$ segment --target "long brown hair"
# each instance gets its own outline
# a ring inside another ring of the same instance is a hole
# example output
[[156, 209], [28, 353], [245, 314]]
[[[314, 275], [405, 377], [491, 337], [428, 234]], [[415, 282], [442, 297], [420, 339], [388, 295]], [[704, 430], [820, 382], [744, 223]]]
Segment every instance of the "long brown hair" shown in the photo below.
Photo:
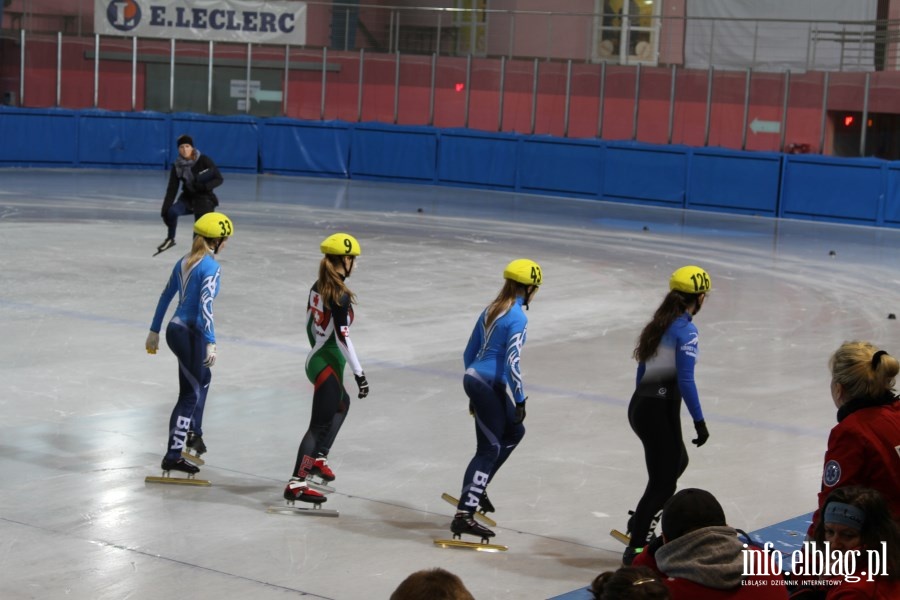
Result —
[[523, 296], [527, 294], [528, 290], [528, 286], [506, 278], [503, 286], [494, 301], [487, 307], [486, 314], [486, 326], [490, 326], [499, 316], [510, 309], [515, 302], [517, 296]]
[[320, 262], [317, 286], [318, 291], [329, 305], [339, 305], [341, 299], [344, 294], [348, 296], [351, 304], [356, 303], [356, 296], [346, 285], [343, 278], [337, 269], [337, 265], [340, 265], [343, 258], [342, 256], [324, 255]]
[[667, 295], [657, 309], [651, 321], [645, 326], [640, 335], [636, 346], [633, 352], [633, 357], [640, 362], [644, 362], [655, 356], [660, 342], [665, 332], [671, 324], [691, 306], [698, 302], [698, 295], [684, 293], [673, 289]]

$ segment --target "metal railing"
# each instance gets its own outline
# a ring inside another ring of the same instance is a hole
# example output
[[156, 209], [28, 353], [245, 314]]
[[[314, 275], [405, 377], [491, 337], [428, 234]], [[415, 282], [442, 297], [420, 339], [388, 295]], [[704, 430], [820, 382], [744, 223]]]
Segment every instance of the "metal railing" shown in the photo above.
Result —
[[[526, 11], [486, 11], [485, 22], [497, 37], [486, 36], [482, 52], [459, 52], [459, 10], [309, 2], [323, 11], [329, 30], [310, 30], [306, 46], [286, 46], [104, 36], [92, 33], [93, 14], [86, 9], [56, 30], [37, 13], [5, 14], [5, 24], [18, 17], [21, 29], [2, 31], [3, 51], [19, 53], [17, 59], [0, 62], [0, 89], [6, 104], [21, 106], [171, 111], [384, 122], [489, 130], [763, 150], [832, 152], [845, 131], [834, 126], [839, 116], [855, 115], [854, 127], [868, 123], [873, 107], [889, 105], [896, 92], [888, 56], [898, 42], [898, 22], [748, 21], [646, 17], [641, 21], [622, 20], [618, 31], [604, 15]], [[874, 154], [864, 125], [856, 134], [860, 156]], [[608, 56], [595, 51], [612, 33], [620, 34]], [[727, 57], [718, 53], [725, 38], [731, 40]], [[774, 35], [784, 46], [762, 43]], [[889, 71], [870, 78], [876, 68]], [[522, 30], [532, 31], [525, 44]]]

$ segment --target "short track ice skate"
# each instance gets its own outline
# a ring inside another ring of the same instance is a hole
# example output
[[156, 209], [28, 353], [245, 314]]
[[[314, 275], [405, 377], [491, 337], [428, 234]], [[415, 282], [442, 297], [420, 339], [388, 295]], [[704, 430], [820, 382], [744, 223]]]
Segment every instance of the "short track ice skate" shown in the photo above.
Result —
[[630, 536], [616, 529], [612, 529], [610, 532], [611, 536], [618, 541], [627, 546], [630, 542]]
[[[497, 527], [497, 522], [480, 510], [474, 513], [474, 518], [491, 527]], [[444, 492], [441, 497], [441, 498], [448, 503], [456, 507], [458, 506], [459, 500], [456, 498]]]
[[189, 432], [187, 436], [186, 445], [185, 449], [181, 453], [182, 457], [193, 464], [198, 465], [205, 465], [205, 461], [200, 457], [207, 452], [206, 446], [201, 437], [196, 435], [192, 432]]
[[[631, 543], [630, 531], [625, 533], [613, 528], [610, 532], [611, 537], [627, 546]], [[651, 521], [648, 535], [647, 544], [651, 543], [656, 537], [655, 531], [661, 517], [661, 511], [655, 515]], [[634, 511], [629, 511], [629, 514], [633, 519]], [[632, 523], [632, 519], [629, 519], [628, 526], [630, 527]]]
[[459, 548], [468, 549], [485, 552], [500, 552], [507, 551], [508, 547], [504, 545], [485, 543], [469, 542], [454, 538], [453, 540], [441, 539], [437, 539], [433, 541], [434, 545], [444, 548]]
[[312, 478], [307, 478], [306, 482], [307, 482], [310, 488], [325, 494], [335, 493], [336, 489], [335, 488], [317, 480]]
[[267, 508], [267, 512], [275, 514], [293, 514], [328, 517], [338, 517], [340, 513], [336, 510], [326, 509], [321, 508], [321, 504], [312, 504], [308, 506], [296, 506], [294, 502], [286, 500], [286, 504], [282, 506], [271, 506]]
[[157, 251], [153, 255], [154, 257], [163, 252], [175, 246], [176, 245], [174, 239], [168, 238], [157, 247]]
[[[434, 544], [441, 547], [460, 548], [492, 552], [499, 552], [508, 550], [506, 546], [490, 543], [490, 538], [494, 537], [494, 532], [475, 521], [473, 514], [458, 513], [451, 524], [451, 531], [454, 535], [452, 540], [442, 539], [434, 540]], [[480, 543], [463, 541], [462, 534], [471, 535], [480, 538]]]
[[[145, 477], [145, 483], [154, 483], [197, 486], [211, 486], [211, 481], [202, 479], [196, 479], [194, 475], [200, 471], [196, 466], [190, 464], [182, 458], [174, 461], [163, 459], [161, 467], [163, 472], [161, 477], [151, 476]], [[172, 471], [185, 474], [182, 476], [171, 476]]]

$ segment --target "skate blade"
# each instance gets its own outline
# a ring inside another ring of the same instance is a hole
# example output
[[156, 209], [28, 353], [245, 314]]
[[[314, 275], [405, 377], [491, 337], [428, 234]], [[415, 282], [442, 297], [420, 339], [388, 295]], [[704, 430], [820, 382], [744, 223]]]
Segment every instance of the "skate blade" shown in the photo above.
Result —
[[311, 507], [303, 507], [286, 504], [281, 506], [271, 506], [267, 508], [267, 513], [276, 514], [285, 514], [317, 516], [328, 517], [338, 517], [340, 513], [336, 510], [320, 508], [321, 504], [315, 504]]
[[[497, 527], [497, 522], [482, 512], [476, 511], [474, 514], [474, 518], [479, 521], [490, 527]], [[456, 498], [444, 492], [441, 497], [442, 499], [455, 507], [458, 507], [459, 500]]]
[[315, 480], [308, 478], [306, 481], [309, 487], [314, 490], [327, 494], [335, 492], [336, 490], [335, 488]]
[[444, 548], [460, 548], [486, 552], [503, 552], [508, 550], [508, 547], [504, 545], [479, 543], [477, 542], [469, 542], [458, 540], [437, 539], [433, 541], [434, 545]]
[[616, 529], [612, 529], [610, 532], [611, 536], [618, 541], [627, 546], [630, 544], [630, 537]]
[[198, 486], [211, 486], [210, 480], [198, 479], [191, 477], [180, 477], [164, 476], [166, 475], [160, 477], [150, 476], [145, 477], [145, 483], [155, 483], [179, 485]]
[[186, 460], [196, 465], [205, 465], [205, 461], [199, 455], [191, 453], [186, 451], [182, 451], [181, 456]]

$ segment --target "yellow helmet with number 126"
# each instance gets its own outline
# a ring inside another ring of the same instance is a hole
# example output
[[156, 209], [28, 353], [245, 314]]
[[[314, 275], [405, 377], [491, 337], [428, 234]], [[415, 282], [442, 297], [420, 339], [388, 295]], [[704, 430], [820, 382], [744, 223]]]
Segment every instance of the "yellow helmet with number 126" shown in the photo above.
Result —
[[233, 235], [233, 225], [230, 219], [222, 213], [214, 212], [203, 214], [194, 224], [194, 232], [203, 237], [211, 239], [219, 239], [229, 237]]
[[676, 270], [670, 278], [669, 289], [690, 294], [702, 294], [710, 291], [711, 287], [711, 282], [708, 274], [701, 268], [697, 266], [685, 266]]
[[517, 259], [509, 263], [504, 270], [503, 277], [507, 279], [526, 285], [540, 286], [542, 282], [542, 271], [540, 266], [535, 262], [529, 259]]
[[345, 233], [335, 233], [327, 238], [321, 243], [320, 248], [321, 252], [326, 255], [349, 256], [359, 256], [361, 253], [361, 248], [355, 237]]

